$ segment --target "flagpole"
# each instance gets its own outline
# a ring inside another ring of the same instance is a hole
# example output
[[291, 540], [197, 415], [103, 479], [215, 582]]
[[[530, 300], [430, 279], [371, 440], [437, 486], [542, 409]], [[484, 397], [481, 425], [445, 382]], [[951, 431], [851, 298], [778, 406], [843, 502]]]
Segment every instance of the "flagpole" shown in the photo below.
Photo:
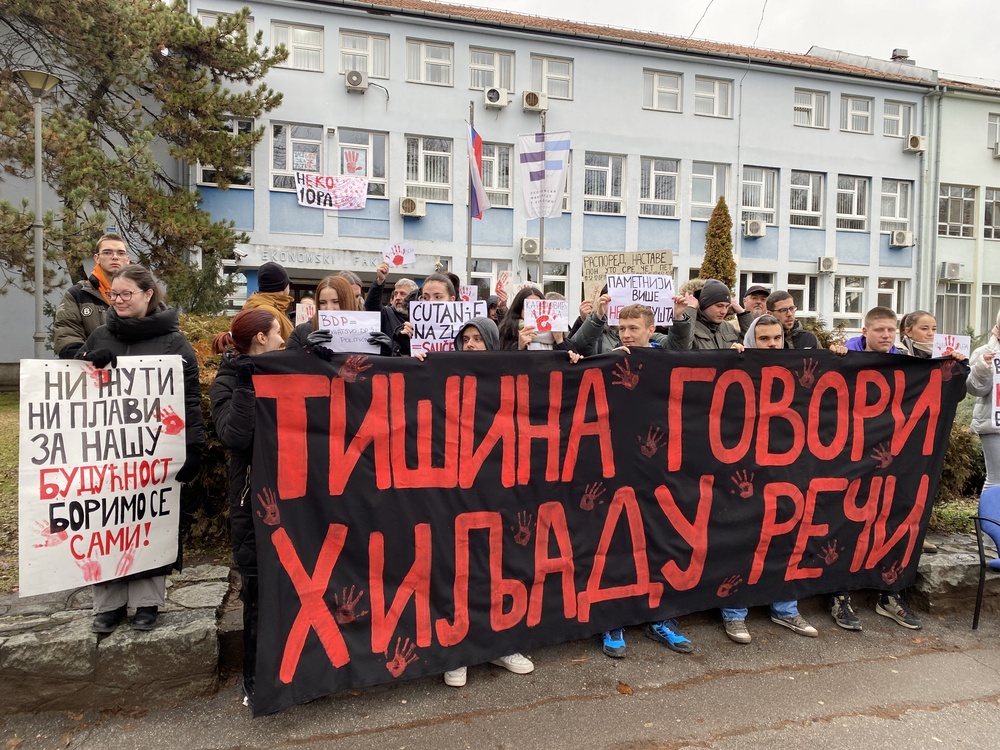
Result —
[[[544, 236], [545, 219], [544, 215], [539, 217], [539, 252], [538, 257], [539, 279], [539, 288], [542, 292], [544, 297], [545, 290], [544, 287], [544, 247], [545, 249]], [[546, 112], [543, 110], [540, 114], [541, 131], [543, 135], [543, 147], [544, 145], [544, 135], [546, 131]], [[561, 204], [562, 195], [557, 197]]]
[[[473, 283], [471, 274], [472, 264], [472, 237], [473, 231], [471, 209], [471, 200], [474, 188], [471, 172], [468, 175], [468, 200], [467, 221], [467, 256], [466, 271], [467, 283], [471, 286]], [[469, 123], [474, 129], [474, 101], [470, 99], [469, 114]]]

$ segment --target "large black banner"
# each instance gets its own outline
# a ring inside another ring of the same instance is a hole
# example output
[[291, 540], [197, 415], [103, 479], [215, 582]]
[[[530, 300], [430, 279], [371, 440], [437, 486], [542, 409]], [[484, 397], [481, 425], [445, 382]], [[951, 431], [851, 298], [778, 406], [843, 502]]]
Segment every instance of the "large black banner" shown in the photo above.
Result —
[[669, 352], [647, 348], [568, 363], [563, 353], [482, 352], [433, 355], [426, 360], [338, 355], [331, 364], [303, 352], [279, 352], [256, 358], [257, 414], [251, 500], [256, 514], [261, 596], [256, 711], [265, 714], [342, 689], [426, 675], [610, 629], [717, 607], [758, 605], [844, 589], [900, 589], [912, 581], [956, 406], [964, 394], [964, 365], [880, 354], [833, 355], [825, 351]]

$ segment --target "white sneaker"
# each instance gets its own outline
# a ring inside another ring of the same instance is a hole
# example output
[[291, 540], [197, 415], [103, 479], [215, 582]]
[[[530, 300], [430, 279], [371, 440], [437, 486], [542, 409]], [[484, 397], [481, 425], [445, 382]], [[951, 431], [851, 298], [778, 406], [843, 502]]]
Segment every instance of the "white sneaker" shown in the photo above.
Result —
[[534, 665], [530, 660], [519, 653], [515, 653], [492, 660], [491, 664], [503, 667], [516, 674], [528, 674], [534, 671]]
[[464, 666], [444, 673], [444, 681], [446, 685], [454, 687], [461, 687], [466, 685], [467, 679], [467, 667]]

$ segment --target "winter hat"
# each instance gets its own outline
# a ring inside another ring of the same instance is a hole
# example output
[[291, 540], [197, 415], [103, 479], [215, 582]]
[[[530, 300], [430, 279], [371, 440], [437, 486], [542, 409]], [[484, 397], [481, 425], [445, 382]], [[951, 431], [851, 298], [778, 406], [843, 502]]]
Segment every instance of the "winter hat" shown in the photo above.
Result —
[[267, 262], [258, 268], [258, 290], [265, 293], [282, 292], [289, 286], [289, 278], [287, 273], [283, 266], [275, 262]]
[[696, 294], [699, 301], [699, 307], [703, 310], [719, 302], [731, 302], [731, 291], [721, 282], [714, 279], [708, 279], [700, 292]]
[[487, 304], [488, 308], [498, 307], [498, 296], [494, 295], [487, 296]]

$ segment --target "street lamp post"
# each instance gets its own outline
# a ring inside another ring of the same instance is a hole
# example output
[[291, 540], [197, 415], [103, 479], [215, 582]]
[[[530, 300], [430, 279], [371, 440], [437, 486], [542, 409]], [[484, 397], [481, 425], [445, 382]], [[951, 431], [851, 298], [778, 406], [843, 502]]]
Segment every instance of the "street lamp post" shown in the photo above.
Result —
[[43, 178], [42, 169], [42, 97], [61, 81], [58, 77], [44, 71], [25, 69], [15, 70], [32, 92], [34, 112], [35, 170], [34, 236], [35, 285], [34, 292], [35, 314], [34, 351], [35, 359], [45, 357], [44, 302], [44, 260], [42, 206]]

